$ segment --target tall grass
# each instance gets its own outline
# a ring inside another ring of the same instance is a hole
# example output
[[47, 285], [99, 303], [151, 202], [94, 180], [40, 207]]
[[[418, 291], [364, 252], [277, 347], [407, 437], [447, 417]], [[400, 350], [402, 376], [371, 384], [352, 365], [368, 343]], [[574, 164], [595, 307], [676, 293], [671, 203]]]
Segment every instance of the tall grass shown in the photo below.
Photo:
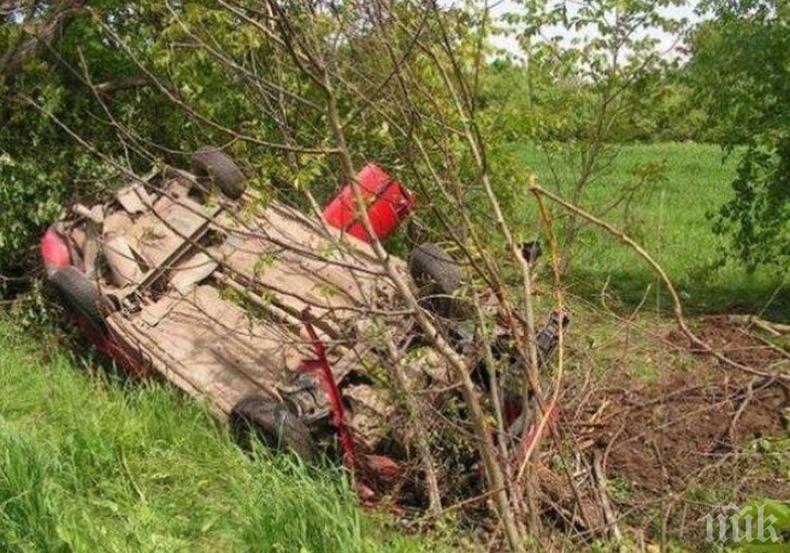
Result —
[[308, 469], [285, 457], [271, 458], [262, 453], [253, 459], [238, 450], [222, 425], [214, 421], [199, 405], [160, 384], [130, 384], [110, 378], [87, 362], [77, 360], [52, 343], [34, 343], [34, 339], [21, 335], [0, 317], [0, 552], [190, 551], [333, 552], [396, 552], [434, 550], [434, 543], [405, 536], [387, 528], [383, 518], [360, 509], [346, 479], [338, 469]]
[[[723, 160], [721, 148], [714, 145], [686, 143], [630, 144], [618, 148], [618, 155], [587, 189], [580, 203], [598, 214], [617, 199], [624, 188], [639, 182], [638, 172], [649, 166], [660, 168], [654, 174], [661, 177], [647, 181], [641, 186], [639, 199], [626, 211], [622, 203], [603, 216], [617, 227], [624, 229], [654, 255], [677, 285], [688, 307], [697, 311], [742, 311], [757, 313], [765, 311], [766, 315], [779, 320], [790, 320], [790, 289], [787, 285], [788, 271], [775, 267], [751, 272], [734, 257], [727, 237], [714, 234], [710, 217], [732, 196], [730, 183], [735, 174], [736, 161], [733, 157]], [[617, 291], [627, 303], [639, 303], [649, 285], [654, 298], [656, 282], [648, 267], [629, 249], [596, 228], [584, 227], [573, 250], [562, 254], [573, 256], [568, 283], [576, 293], [596, 297], [606, 282], [608, 291]], [[549, 162], [537, 147], [529, 144], [511, 144], [505, 153], [515, 161], [534, 172], [540, 182], [551, 189], [559, 179], [566, 191], [576, 175], [567, 164]], [[524, 192], [519, 203], [523, 219], [522, 235], [533, 236], [540, 225], [531, 197]]]

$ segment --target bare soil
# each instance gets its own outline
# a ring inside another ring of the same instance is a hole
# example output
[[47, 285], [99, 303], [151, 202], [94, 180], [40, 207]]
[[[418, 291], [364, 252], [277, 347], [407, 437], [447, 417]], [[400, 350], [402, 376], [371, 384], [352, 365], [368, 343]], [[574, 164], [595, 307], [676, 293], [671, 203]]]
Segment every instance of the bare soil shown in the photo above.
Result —
[[[790, 389], [783, 383], [720, 367], [716, 360], [692, 350], [685, 336], [673, 329], [664, 335], [664, 344], [685, 350], [697, 358], [691, 367], [672, 365], [661, 368], [661, 376], [653, 381], [609, 373], [588, 395], [576, 421], [565, 421], [584, 449], [599, 449], [602, 453], [609, 494], [626, 523], [645, 539], [657, 540], [662, 534], [688, 544], [699, 543], [703, 526], [699, 519], [718, 505], [732, 503], [741, 505], [751, 499], [768, 498], [790, 501], [790, 483], [787, 478], [787, 440], [776, 440], [788, 437], [787, 419], [790, 412]], [[727, 317], [713, 317], [699, 321], [696, 331], [701, 338], [737, 362], [763, 369], [789, 359], [779, 349], [770, 347], [756, 334], [730, 322]]]

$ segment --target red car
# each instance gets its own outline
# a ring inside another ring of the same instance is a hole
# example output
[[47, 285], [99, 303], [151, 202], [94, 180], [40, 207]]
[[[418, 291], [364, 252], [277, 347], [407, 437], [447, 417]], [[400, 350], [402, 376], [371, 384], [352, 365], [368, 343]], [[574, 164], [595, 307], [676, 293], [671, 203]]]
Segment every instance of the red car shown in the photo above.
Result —
[[[378, 335], [386, 328], [402, 348], [420, 342], [413, 319], [404, 315], [397, 291], [381, 269], [356, 212], [350, 188], [344, 189], [325, 209], [322, 217], [309, 216], [279, 202], [267, 201], [245, 186], [245, 175], [223, 151], [205, 147], [192, 155], [192, 173], [176, 170], [154, 172], [129, 184], [100, 205], [73, 207], [71, 216], [53, 225], [42, 238], [41, 251], [51, 283], [92, 343], [136, 376], [157, 374], [204, 401], [215, 414], [227, 418], [243, 439], [250, 427], [270, 447], [287, 447], [306, 459], [314, 456], [317, 444], [339, 431], [345, 455], [391, 452], [390, 445], [406, 438], [387, 384], [387, 360]], [[462, 287], [462, 273], [452, 259], [435, 245], [425, 244], [412, 251], [409, 263], [395, 258], [397, 268], [412, 277], [415, 290], [440, 317], [456, 318], [460, 299], [452, 295]], [[380, 168], [369, 164], [356, 177], [368, 202], [368, 214], [379, 239], [386, 239], [415, 206], [412, 194]], [[417, 390], [435, 383], [445, 388], [451, 384], [449, 372], [439, 354], [423, 346], [406, 367], [410, 386]], [[566, 322], [555, 317], [538, 338], [545, 356], [555, 347], [557, 326]], [[459, 331], [454, 340], [468, 353], [469, 348]]]

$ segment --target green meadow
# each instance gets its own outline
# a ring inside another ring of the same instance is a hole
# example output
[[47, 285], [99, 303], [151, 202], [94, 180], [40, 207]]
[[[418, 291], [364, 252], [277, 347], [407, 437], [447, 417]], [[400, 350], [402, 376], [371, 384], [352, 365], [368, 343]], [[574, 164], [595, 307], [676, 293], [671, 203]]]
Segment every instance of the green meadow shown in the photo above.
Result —
[[[735, 173], [736, 157], [724, 159], [721, 148], [714, 145], [687, 143], [660, 143], [622, 146], [586, 190], [580, 203], [594, 213], [604, 213], [603, 218], [635, 239], [661, 264], [675, 284], [688, 310], [695, 313], [734, 312], [759, 313], [778, 321], [790, 321], [790, 291], [787, 286], [787, 271], [764, 268], [751, 271], [736, 259], [726, 236], [715, 235], [711, 217], [732, 194], [729, 184]], [[647, 305], [661, 309], [669, 307], [668, 298], [660, 292], [656, 298], [657, 278], [643, 260], [605, 231], [584, 225], [572, 252], [571, 267], [567, 284], [571, 293], [588, 297], [599, 296], [602, 290], [613, 293], [630, 306], [640, 303], [647, 293]], [[548, 162], [545, 154], [534, 147], [511, 144], [507, 155], [527, 166], [545, 187], [567, 186], [570, 176], [567, 167]], [[537, 221], [532, 198], [523, 196], [525, 220], [522, 230], [524, 237], [534, 231]], [[624, 201], [610, 208], [626, 189], [636, 189], [636, 199], [627, 209]], [[642, 181], [646, 166], [652, 168], [652, 178]]]

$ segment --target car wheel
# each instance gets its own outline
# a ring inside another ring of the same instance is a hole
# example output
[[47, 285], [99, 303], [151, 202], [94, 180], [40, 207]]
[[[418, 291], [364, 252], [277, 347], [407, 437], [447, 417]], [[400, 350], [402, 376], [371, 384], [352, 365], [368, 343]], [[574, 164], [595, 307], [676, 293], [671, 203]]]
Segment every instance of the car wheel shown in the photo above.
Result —
[[237, 199], [241, 197], [246, 187], [246, 177], [231, 157], [215, 147], [203, 146], [191, 155], [191, 161], [192, 169], [196, 176], [210, 178], [226, 196], [232, 199]]
[[409, 270], [412, 277], [419, 290], [421, 300], [427, 308], [440, 316], [450, 318], [463, 318], [467, 309], [463, 301], [454, 295], [462, 286], [463, 280], [459, 265], [440, 247], [432, 243], [424, 243], [413, 249], [409, 258]]
[[302, 420], [289, 410], [285, 404], [267, 399], [259, 396], [249, 396], [238, 402], [231, 411], [230, 418], [230, 424], [232, 432], [242, 446], [246, 449], [252, 449], [252, 439], [257, 438], [266, 446], [276, 451], [286, 450], [294, 453], [301, 459], [306, 462], [312, 461], [315, 457], [315, 445], [309, 430]]
[[49, 282], [53, 285], [60, 295], [64, 305], [71, 312], [82, 317], [101, 334], [105, 334], [107, 330], [102, 312], [102, 297], [96, 284], [74, 266], [67, 266], [53, 272], [49, 277]]

